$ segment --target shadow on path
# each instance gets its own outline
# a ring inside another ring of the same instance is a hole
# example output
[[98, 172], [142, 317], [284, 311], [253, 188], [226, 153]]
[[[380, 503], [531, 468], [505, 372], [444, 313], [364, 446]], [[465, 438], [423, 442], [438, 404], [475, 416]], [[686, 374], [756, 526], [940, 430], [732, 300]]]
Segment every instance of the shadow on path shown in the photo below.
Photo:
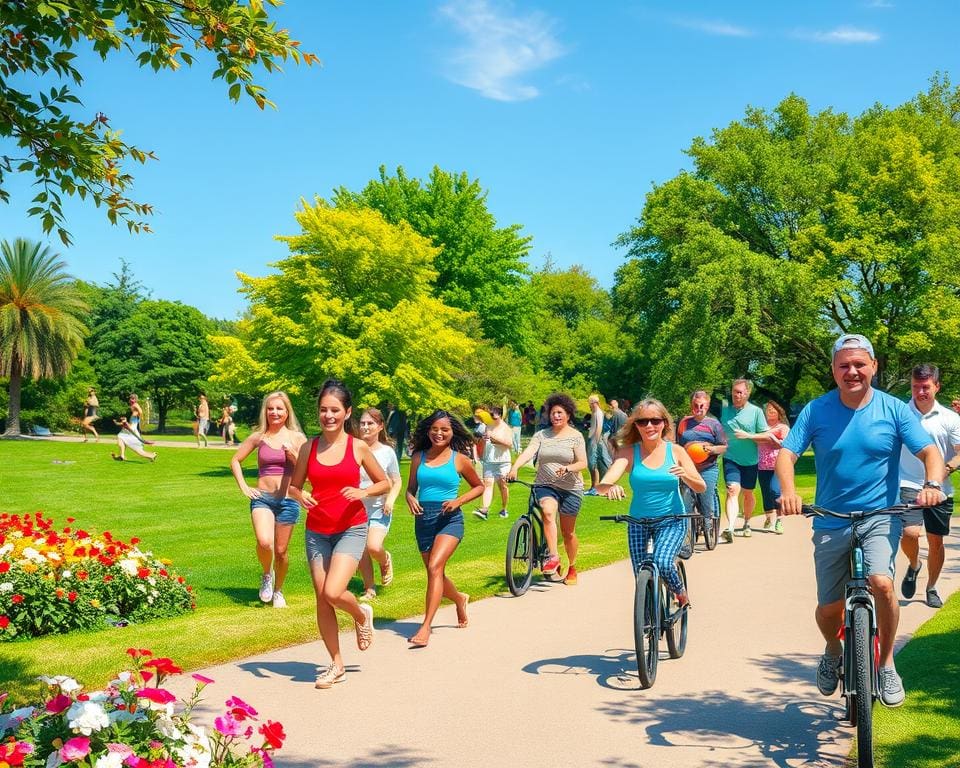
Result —
[[[279, 768], [381, 768], [388, 766], [399, 768], [426, 765], [435, 761], [429, 756], [404, 746], [390, 744], [371, 749], [367, 754], [347, 760], [326, 759], [321, 755], [315, 755], [308, 759], [284, 759], [282, 752], [274, 755], [274, 764]], [[336, 740], [331, 738], [331, 749], [335, 750]]]
[[640, 688], [636, 662], [636, 654], [634, 650], [612, 649], [601, 655], [591, 654], [580, 654], [563, 657], [543, 659], [528, 663], [522, 668], [523, 672], [536, 675], [554, 674], [559, 675], [587, 675], [596, 677], [597, 684], [604, 688], [620, 690]]
[[[277, 661], [273, 662], [261, 661], [249, 661], [238, 664], [237, 667], [256, 678], [266, 679], [272, 677], [279, 677], [286, 678], [295, 683], [313, 683], [320, 668], [324, 667], [326, 663], [311, 663], [299, 661]], [[347, 664], [344, 668], [348, 674], [359, 671], [360, 666]]]

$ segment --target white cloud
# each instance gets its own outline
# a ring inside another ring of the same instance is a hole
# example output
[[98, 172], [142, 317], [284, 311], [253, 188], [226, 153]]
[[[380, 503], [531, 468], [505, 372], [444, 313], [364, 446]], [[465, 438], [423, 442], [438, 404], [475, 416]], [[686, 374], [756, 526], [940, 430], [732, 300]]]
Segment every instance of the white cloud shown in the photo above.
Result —
[[841, 26], [830, 30], [798, 33], [799, 37], [824, 43], [837, 44], [856, 44], [873, 43], [881, 40], [881, 34], [872, 31], [848, 26]]
[[731, 24], [721, 20], [694, 19], [686, 18], [681, 18], [674, 21], [675, 25], [695, 30], [711, 35], [719, 36], [738, 37], [748, 37], [754, 35], [753, 31], [747, 28]]
[[456, 83], [478, 91], [487, 98], [503, 101], [518, 101], [532, 99], [539, 95], [538, 89], [524, 80], [524, 76], [565, 54], [566, 50], [556, 38], [553, 31], [554, 22], [548, 15], [537, 11], [521, 15], [512, 13], [507, 8], [495, 8], [485, 0], [454, 0], [440, 8], [440, 13], [452, 22], [465, 39], [464, 44], [450, 55], [447, 63], [449, 67], [446, 77]]

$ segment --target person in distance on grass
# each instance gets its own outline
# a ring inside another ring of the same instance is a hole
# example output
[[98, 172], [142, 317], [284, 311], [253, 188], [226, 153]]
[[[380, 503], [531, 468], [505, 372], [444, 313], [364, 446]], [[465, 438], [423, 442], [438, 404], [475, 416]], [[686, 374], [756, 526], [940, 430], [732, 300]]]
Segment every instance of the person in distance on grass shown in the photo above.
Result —
[[473, 514], [485, 521], [488, 516], [493, 497], [495, 484], [499, 489], [501, 504], [499, 517], [508, 518], [507, 508], [509, 499], [509, 489], [507, 483], [507, 475], [510, 469], [511, 449], [513, 442], [513, 429], [502, 419], [502, 407], [493, 406], [488, 409], [492, 423], [484, 427], [481, 458], [484, 489], [480, 507]]
[[762, 410], [748, 400], [752, 391], [752, 383], [746, 379], [737, 379], [732, 382], [730, 403], [724, 405], [720, 419], [728, 438], [728, 447], [723, 459], [723, 471], [726, 488], [725, 509], [729, 528], [723, 532], [723, 538], [728, 544], [733, 542], [735, 523], [739, 513], [739, 501], [742, 496], [744, 522], [743, 537], [748, 538], [752, 535], [750, 521], [755, 509], [755, 490], [757, 481], [759, 456], [758, 443], [765, 440], [768, 427]]
[[716, 497], [716, 489], [719, 478], [719, 458], [727, 451], [727, 439], [725, 431], [719, 421], [709, 414], [710, 396], [705, 390], [697, 390], [690, 396], [690, 414], [682, 418], [676, 428], [677, 440], [678, 445], [695, 454], [694, 465], [706, 484], [703, 493], [687, 492], [682, 494], [686, 504], [687, 512], [691, 511], [695, 499], [699, 499], [701, 509], [706, 515], [704, 526], [712, 526], [719, 523], [719, 509], [714, 509]]
[[[679, 490], [678, 480], [695, 493], [703, 493], [707, 486], [686, 451], [674, 446], [672, 419], [662, 402], [648, 397], [637, 404], [618, 436], [619, 449], [610, 468], [597, 485], [598, 493], [614, 500], [624, 499], [624, 489], [615, 483], [628, 472], [631, 492], [630, 516], [641, 519], [685, 514], [685, 505]], [[684, 518], [668, 519], [628, 527], [628, 546], [635, 575], [639, 570], [649, 540], [653, 538], [653, 556], [667, 585], [676, 595], [680, 605], [688, 605], [689, 599], [676, 566], [676, 558], [687, 534], [687, 522]]]
[[209, 404], [206, 395], [201, 392], [198, 399], [198, 404], [195, 411], [196, 419], [195, 423], [196, 429], [197, 446], [200, 447], [201, 439], [204, 447], [208, 447], [207, 434], [209, 426], [209, 416], [210, 418]]
[[557, 540], [557, 516], [559, 512], [561, 530], [569, 564], [563, 583], [570, 585], [576, 585], [578, 577], [575, 565], [579, 543], [576, 534], [576, 522], [582, 503], [584, 491], [582, 472], [588, 466], [587, 447], [582, 433], [571, 425], [576, 413], [574, 400], [566, 394], [554, 393], [548, 397], [544, 405], [550, 426], [535, 433], [526, 448], [515, 460], [507, 479], [516, 480], [520, 468], [533, 458], [538, 458], [534, 490], [543, 512], [544, 535], [550, 556], [542, 567], [543, 574], [549, 576], [557, 573], [560, 567]]
[[765, 404], [765, 416], [769, 429], [767, 435], [767, 439], [758, 443], [758, 478], [765, 515], [764, 530], [772, 530], [777, 534], [782, 534], [783, 530], [779, 507], [777, 503], [780, 493], [780, 488], [775, 475], [774, 468], [782, 442], [790, 431], [787, 415], [783, 407], [772, 399]]
[[[360, 570], [364, 585], [364, 592], [360, 600], [375, 599], [376, 593], [373, 569], [373, 559], [378, 563], [382, 586], [388, 586], [393, 580], [393, 563], [391, 553], [384, 548], [384, 541], [390, 529], [394, 507], [401, 490], [402, 482], [398, 460], [392, 440], [386, 435], [384, 416], [377, 408], [368, 408], [361, 415], [359, 421], [359, 436], [369, 447], [391, 483], [390, 491], [384, 496], [379, 495], [363, 499], [368, 519], [366, 547], [360, 562]], [[373, 482], [361, 465], [361, 489], [369, 487]]]
[[[900, 546], [910, 562], [900, 588], [905, 599], [914, 598], [917, 577], [922, 564], [919, 555], [919, 538], [922, 527], [926, 529], [928, 548], [928, 571], [925, 603], [932, 608], [940, 608], [944, 604], [935, 586], [945, 561], [944, 537], [949, 534], [954, 503], [953, 490], [949, 476], [960, 464], [960, 415], [940, 404], [935, 398], [941, 387], [939, 367], [924, 363], [913, 368], [911, 378], [912, 397], [908, 405], [934, 443], [941, 456], [945, 459], [948, 475], [943, 481], [944, 501], [936, 506], [908, 511], [902, 518], [904, 528]], [[925, 469], [923, 464], [904, 447], [900, 461], [900, 496], [903, 503], [913, 503], [924, 486]]]
[[143, 415], [143, 411], [136, 394], [130, 394], [128, 401], [130, 412], [129, 417], [125, 420], [128, 422], [129, 428], [139, 436], [140, 434], [140, 426]]
[[[322, 433], [302, 445], [288, 491], [307, 510], [306, 531], [306, 552], [317, 603], [317, 624], [324, 644], [331, 657], [331, 663], [316, 679], [316, 687], [324, 690], [345, 679], [345, 671], [340, 650], [336, 608], [346, 611], [354, 620], [358, 647], [363, 652], [373, 643], [373, 610], [369, 604], [360, 604], [347, 587], [365, 550], [367, 534], [367, 516], [362, 499], [387, 493], [391, 484], [369, 447], [361, 440], [354, 439], [352, 422], [352, 395], [342, 382], [328, 379], [322, 386], [318, 399], [318, 417]], [[360, 488], [361, 466], [373, 482], [365, 489]], [[310, 484], [310, 492], [302, 490], [305, 482]]]
[[[249, 499], [251, 519], [256, 541], [256, 552], [262, 571], [259, 598], [263, 603], [272, 603], [274, 608], [286, 608], [286, 603], [282, 590], [289, 565], [288, 545], [299, 516], [300, 507], [297, 500], [288, 495], [289, 486], [300, 448], [306, 441], [288, 396], [282, 390], [268, 393], [261, 405], [258, 428], [243, 441], [233, 456], [230, 463], [232, 473], [242, 493]], [[241, 464], [255, 449], [257, 453], [258, 478], [256, 487], [251, 487], [244, 478]]]
[[[92, 424], [99, 419], [99, 402], [95, 390], [92, 386], [88, 391], [88, 395], [85, 402], [83, 418], [81, 422], [82, 429], [92, 433], [96, 441], [99, 442], [99, 434]], [[82, 441], [86, 443], [88, 439], [85, 434]]]
[[[455, 603], [459, 628], [468, 625], [467, 607], [469, 595], [460, 592], [446, 573], [446, 564], [464, 536], [463, 505], [483, 494], [483, 485], [467, 455], [472, 443], [471, 435], [457, 417], [443, 410], [438, 410], [419, 422], [410, 439], [411, 462], [406, 497], [407, 506], [415, 518], [415, 532], [417, 543], [427, 574], [427, 586], [425, 598], [425, 613], [422, 625], [409, 641], [413, 647], [425, 647], [430, 639], [432, 621], [444, 596]], [[461, 478], [468, 482], [469, 488], [463, 495], [459, 493]]]
[[144, 448], [144, 441], [138, 430], [134, 429], [132, 424], [128, 421], [127, 417], [121, 417], [117, 423], [120, 428], [117, 437], [118, 454], [111, 453], [112, 458], [117, 461], [125, 461], [125, 450], [128, 448], [137, 454], [151, 461], [156, 461], [157, 453], [147, 452]]
[[[919, 506], [935, 506], [946, 499], [940, 486], [946, 470], [940, 453], [906, 403], [871, 386], [878, 367], [871, 342], [860, 334], [844, 334], [837, 339], [832, 348], [832, 372], [837, 388], [806, 404], [784, 442], [776, 462], [776, 473], [781, 486], [781, 512], [786, 515], [800, 514], [803, 501], [796, 491], [794, 464], [811, 444], [815, 452], [817, 505], [838, 512], [866, 511], [896, 505], [899, 487], [899, 464], [902, 445], [923, 462], [924, 483], [915, 500]], [[862, 547], [870, 589], [875, 599], [879, 632], [879, 682], [881, 702], [887, 706], [899, 706], [905, 697], [902, 682], [894, 667], [893, 650], [899, 619], [899, 606], [894, 589], [895, 559], [901, 532], [900, 517], [879, 514], [856, 522], [818, 516], [813, 523], [814, 561], [817, 585], [816, 621], [826, 644], [817, 669], [817, 687], [824, 696], [832, 695], [838, 686], [842, 660], [842, 643], [838, 636], [844, 613], [844, 585], [849, 577], [849, 556], [854, 526]]]

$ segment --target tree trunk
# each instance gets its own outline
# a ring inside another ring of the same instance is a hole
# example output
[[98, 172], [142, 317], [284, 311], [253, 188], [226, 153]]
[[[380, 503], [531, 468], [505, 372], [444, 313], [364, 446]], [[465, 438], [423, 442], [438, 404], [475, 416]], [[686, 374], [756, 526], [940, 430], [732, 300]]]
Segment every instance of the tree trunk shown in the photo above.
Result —
[[169, 404], [166, 398], [154, 394], [154, 400], [157, 411], [158, 422], [157, 431], [159, 433], [165, 433], [166, 421], [169, 405]]
[[20, 425], [20, 410], [21, 396], [22, 374], [21, 365], [15, 357], [11, 366], [9, 388], [9, 395], [8, 410], [4, 435], [6, 437], [19, 437], [21, 432]]

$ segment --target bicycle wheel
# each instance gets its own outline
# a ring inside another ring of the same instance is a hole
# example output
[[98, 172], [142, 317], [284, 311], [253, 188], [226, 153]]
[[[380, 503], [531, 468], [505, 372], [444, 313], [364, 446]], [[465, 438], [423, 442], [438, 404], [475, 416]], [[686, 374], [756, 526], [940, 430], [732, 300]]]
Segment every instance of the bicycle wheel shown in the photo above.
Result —
[[522, 516], [516, 520], [511, 529], [508, 536], [505, 561], [505, 571], [507, 584], [510, 591], [514, 596], [519, 596], [525, 593], [531, 584], [532, 578], [535, 543], [532, 527], [529, 518]]
[[[666, 638], [666, 642], [670, 658], [679, 658], [684, 654], [687, 638], [688, 610], [681, 610], [676, 597], [661, 578], [661, 625]], [[677, 566], [685, 591], [687, 587], [687, 579], [683, 563], [678, 561]]]
[[714, 497], [713, 515], [708, 517], [703, 517], [704, 535], [704, 540], [707, 551], [711, 551], [715, 549], [717, 545], [719, 537], [720, 514], [719, 493], [715, 488]]
[[656, 592], [657, 587], [651, 571], [646, 568], [641, 568], [638, 573], [636, 582], [634, 612], [634, 631], [640, 687], [644, 689], [650, 688], [655, 682], [659, 657], [659, 641], [660, 631]]
[[852, 611], [853, 634], [852, 665], [855, 689], [851, 695], [854, 700], [851, 708], [856, 717], [857, 741], [857, 768], [873, 768], [872, 708], [873, 700], [872, 672], [873, 664], [873, 645], [871, 641], [871, 619], [869, 609], [863, 605], [855, 605]]

